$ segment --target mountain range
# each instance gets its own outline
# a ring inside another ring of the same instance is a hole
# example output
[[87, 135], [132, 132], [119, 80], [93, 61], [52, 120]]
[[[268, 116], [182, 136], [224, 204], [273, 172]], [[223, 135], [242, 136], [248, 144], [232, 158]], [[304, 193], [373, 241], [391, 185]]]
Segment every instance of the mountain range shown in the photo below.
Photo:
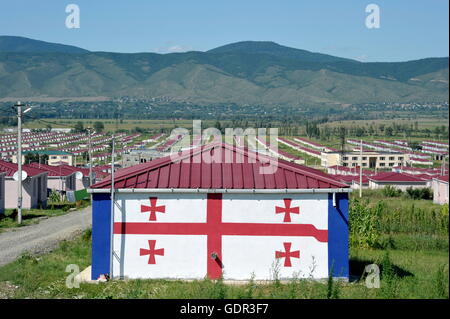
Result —
[[20, 37], [0, 36], [0, 99], [17, 98], [27, 99], [46, 98], [77, 98], [102, 96], [111, 98], [121, 96], [153, 98], [165, 97], [171, 101], [203, 105], [225, 103], [240, 105], [290, 106], [351, 104], [359, 103], [406, 102], [427, 102], [448, 101], [449, 87], [449, 57], [428, 58], [403, 62], [364, 62], [282, 46], [274, 42], [256, 41], [245, 41], [226, 45], [204, 52], [195, 51], [171, 54], [92, 52], [81, 48]]

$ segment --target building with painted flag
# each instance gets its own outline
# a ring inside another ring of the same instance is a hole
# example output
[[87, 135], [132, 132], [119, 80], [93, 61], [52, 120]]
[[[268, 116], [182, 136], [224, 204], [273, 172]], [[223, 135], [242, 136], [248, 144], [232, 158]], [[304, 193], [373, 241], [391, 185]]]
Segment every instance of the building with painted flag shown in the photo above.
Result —
[[306, 278], [349, 277], [348, 228], [348, 195], [350, 188], [326, 173], [300, 165], [253, 152], [246, 149], [222, 143], [214, 143], [155, 160], [117, 171], [114, 178], [114, 206], [111, 210], [111, 179], [107, 178], [88, 189], [93, 195], [92, 267], [91, 275], [94, 280], [107, 273], [111, 278], [200, 279], [204, 278], [243, 281], [252, 279], [265, 280], [279, 279]]

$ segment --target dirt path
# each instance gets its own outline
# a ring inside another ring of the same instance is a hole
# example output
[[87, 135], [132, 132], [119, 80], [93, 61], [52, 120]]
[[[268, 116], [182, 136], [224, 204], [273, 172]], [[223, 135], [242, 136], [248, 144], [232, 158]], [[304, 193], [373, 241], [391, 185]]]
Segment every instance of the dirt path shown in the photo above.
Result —
[[73, 235], [91, 227], [91, 206], [82, 210], [69, 213], [61, 216], [53, 217], [43, 220], [36, 224], [17, 228], [13, 230], [0, 233], [0, 266], [1, 266], [13, 261], [22, 254], [27, 251], [33, 254], [39, 254], [48, 252], [55, 248], [61, 240], [73, 238]]

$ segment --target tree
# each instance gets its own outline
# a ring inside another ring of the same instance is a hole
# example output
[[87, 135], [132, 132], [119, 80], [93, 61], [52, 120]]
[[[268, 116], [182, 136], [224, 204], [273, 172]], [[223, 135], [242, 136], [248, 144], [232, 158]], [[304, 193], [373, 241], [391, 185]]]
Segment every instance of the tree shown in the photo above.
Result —
[[385, 130], [385, 135], [388, 136], [392, 136], [393, 134], [393, 128], [391, 127], [387, 127]]
[[74, 129], [74, 130], [76, 133], [80, 133], [85, 131], [84, 127], [83, 122], [79, 121], [75, 124]]
[[94, 130], [98, 133], [100, 133], [104, 130], [104, 126], [103, 122], [97, 121], [93, 124], [93, 126]]
[[29, 152], [31, 153], [26, 153], [24, 157], [24, 163], [40, 163], [44, 164], [48, 162], [48, 155], [45, 154], [41, 155], [37, 154], [39, 153], [33, 153]]

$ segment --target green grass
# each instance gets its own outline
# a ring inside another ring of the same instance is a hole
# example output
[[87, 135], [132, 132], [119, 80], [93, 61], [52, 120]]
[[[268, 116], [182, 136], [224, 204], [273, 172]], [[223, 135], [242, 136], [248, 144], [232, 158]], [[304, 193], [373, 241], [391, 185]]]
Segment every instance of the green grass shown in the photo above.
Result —
[[243, 285], [227, 285], [220, 281], [214, 282], [206, 279], [189, 282], [177, 280], [115, 280], [107, 283], [93, 284], [82, 283], [79, 288], [66, 288], [66, 278], [71, 273], [65, 271], [67, 266], [73, 264], [78, 265], [81, 270], [90, 265], [91, 259], [90, 232], [88, 231], [71, 241], [63, 241], [57, 249], [51, 253], [38, 257], [25, 254], [14, 262], [0, 268], [0, 296], [12, 298], [178, 298], [182, 299], [211, 298], [355, 298], [448, 298], [448, 253], [441, 251], [413, 251], [393, 250], [389, 252], [389, 262], [393, 269], [388, 277], [383, 275], [383, 270], [379, 289], [366, 288], [363, 270], [366, 265], [374, 263], [384, 266], [385, 251], [378, 250], [351, 248], [351, 274], [354, 279], [350, 283], [338, 282], [330, 283], [298, 279], [288, 283], [275, 282], [268, 284], [253, 282]]

